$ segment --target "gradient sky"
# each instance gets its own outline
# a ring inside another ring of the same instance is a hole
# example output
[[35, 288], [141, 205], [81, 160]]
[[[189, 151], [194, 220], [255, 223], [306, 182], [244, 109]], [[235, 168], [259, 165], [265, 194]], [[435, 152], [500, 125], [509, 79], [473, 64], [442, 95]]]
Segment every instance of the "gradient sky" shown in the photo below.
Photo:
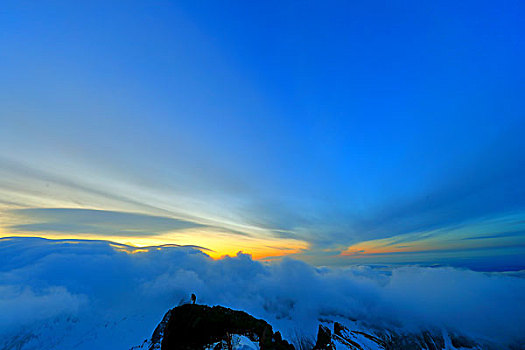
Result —
[[267, 260], [287, 254], [316, 264], [385, 263], [437, 263], [489, 269], [525, 269], [525, 2], [519, 1], [396, 1], [267, 1], [261, 2], [213, 1], [5, 1], [0, 10], [0, 236], [37, 236], [49, 238], [101, 239], [139, 246], [173, 244], [201, 246], [214, 258], [241, 250]]

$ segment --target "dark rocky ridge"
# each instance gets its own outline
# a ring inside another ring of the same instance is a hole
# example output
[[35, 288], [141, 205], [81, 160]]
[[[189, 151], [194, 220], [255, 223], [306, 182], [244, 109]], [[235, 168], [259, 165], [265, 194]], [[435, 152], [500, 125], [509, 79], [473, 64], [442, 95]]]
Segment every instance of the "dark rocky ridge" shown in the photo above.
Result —
[[[419, 334], [401, 335], [396, 333], [390, 332], [379, 335], [374, 335], [360, 331], [351, 330], [336, 322], [333, 325], [333, 331], [326, 326], [320, 325], [318, 330], [317, 341], [313, 350], [319, 350], [341, 348], [335, 344], [339, 344], [349, 349], [364, 350], [360, 340], [365, 339], [375, 344], [377, 349], [392, 350], [418, 350], [422, 349], [431, 350], [438, 350], [445, 349], [445, 343], [443, 335], [426, 331]], [[464, 349], [471, 349], [471, 347], [464, 347]]]
[[[245, 349], [241, 346], [237, 348], [231, 338], [238, 336], [244, 336], [254, 343], [255, 347], [262, 350], [291, 350], [295, 347], [282, 339], [280, 332], [274, 333], [272, 327], [267, 322], [253, 317], [245, 312], [232, 310], [224, 307], [186, 304], [174, 308], [168, 311], [155, 330], [150, 341], [146, 341], [141, 345], [132, 349], [151, 350], [184, 350], [211, 349], [215, 350], [238, 349]], [[423, 331], [415, 333], [406, 333], [398, 331], [365, 327], [359, 327], [350, 329], [339, 323], [324, 320], [320, 325], [315, 343], [305, 342], [301, 344], [297, 343], [298, 349], [327, 350], [343, 349], [354, 350], [431, 350], [452, 349], [471, 350], [490, 349], [504, 349], [500, 346], [485, 343], [481, 344], [470, 338], [452, 333], [444, 334], [440, 331]], [[521, 343], [503, 348], [514, 349], [525, 349]]]
[[231, 334], [246, 335], [250, 340], [258, 342], [261, 350], [291, 350], [295, 348], [283, 339], [279, 332], [274, 333], [272, 328], [267, 322], [257, 319], [242, 311], [236, 311], [219, 306], [210, 307], [203, 305], [195, 305], [185, 304], [170, 310], [169, 319], [163, 331], [163, 338], [161, 344], [161, 350], [188, 350], [203, 349], [208, 345], [220, 342], [227, 345]]

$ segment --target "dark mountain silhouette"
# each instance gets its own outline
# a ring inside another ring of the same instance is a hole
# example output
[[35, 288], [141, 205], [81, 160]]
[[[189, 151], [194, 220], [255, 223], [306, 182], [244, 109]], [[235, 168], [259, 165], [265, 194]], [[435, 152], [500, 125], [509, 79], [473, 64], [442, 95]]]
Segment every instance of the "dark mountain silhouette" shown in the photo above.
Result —
[[[294, 350], [295, 346], [282, 339], [280, 332], [274, 332], [271, 325], [246, 313], [219, 306], [208, 307], [204, 305], [186, 304], [174, 308], [168, 311], [155, 330], [150, 340], [132, 349], [157, 350]], [[467, 337], [454, 334], [444, 334], [440, 331], [424, 331], [413, 333], [404, 333], [399, 331], [373, 328], [365, 329], [350, 329], [339, 323], [324, 320], [319, 326], [317, 337], [315, 341], [300, 341], [295, 344], [299, 350], [347, 350], [410, 350], [473, 349], [499, 349], [491, 344], [481, 344]], [[519, 345], [510, 349], [524, 349]]]

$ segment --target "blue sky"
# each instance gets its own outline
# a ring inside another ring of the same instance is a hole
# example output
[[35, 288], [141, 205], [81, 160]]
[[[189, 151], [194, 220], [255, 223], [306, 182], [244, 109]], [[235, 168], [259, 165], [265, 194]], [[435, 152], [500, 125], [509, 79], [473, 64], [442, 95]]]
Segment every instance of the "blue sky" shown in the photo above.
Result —
[[472, 262], [497, 269], [524, 267], [525, 246], [525, 92], [523, 3], [519, 1], [485, 2], [399, 2], [373, 1], [359, 4], [344, 1], [312, 2], [157, 2], [6, 2], [0, 16], [0, 235], [106, 239], [138, 245], [170, 243], [203, 246], [221, 254], [244, 250], [259, 258], [287, 254], [319, 264], [417, 262], [468, 265]]

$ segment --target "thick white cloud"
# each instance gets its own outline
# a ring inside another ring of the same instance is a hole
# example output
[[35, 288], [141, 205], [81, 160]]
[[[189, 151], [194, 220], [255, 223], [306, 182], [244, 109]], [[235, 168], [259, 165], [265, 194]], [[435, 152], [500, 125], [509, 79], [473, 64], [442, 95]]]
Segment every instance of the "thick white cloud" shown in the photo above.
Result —
[[268, 321], [290, 339], [298, 335], [315, 336], [319, 318], [356, 319], [370, 324], [407, 329], [444, 328], [500, 342], [512, 341], [525, 333], [525, 278], [500, 274], [489, 274], [457, 269], [412, 267], [376, 268], [363, 266], [344, 268], [316, 268], [302, 262], [290, 260], [269, 264], [262, 264], [245, 255], [214, 261], [199, 251], [189, 248], [171, 247], [130, 254], [115, 249], [106, 242], [68, 241], [52, 241], [40, 239], [15, 238], [0, 240], [0, 317], [1, 349], [10, 341], [25, 342], [26, 349], [115, 348], [130, 348], [148, 337], [167, 309], [187, 299], [190, 293], [196, 292], [199, 304], [218, 304], [243, 310]]
[[29, 326], [35, 322], [42, 321], [64, 314], [74, 314], [78, 312], [80, 306], [84, 300], [82, 296], [70, 294], [64, 287], [50, 287], [38, 292], [33, 291], [30, 287], [14, 286], [6, 285], [8, 286], [0, 286], [0, 310], [2, 310], [0, 317], [0, 329], [4, 330], [16, 331], [19, 326]]

